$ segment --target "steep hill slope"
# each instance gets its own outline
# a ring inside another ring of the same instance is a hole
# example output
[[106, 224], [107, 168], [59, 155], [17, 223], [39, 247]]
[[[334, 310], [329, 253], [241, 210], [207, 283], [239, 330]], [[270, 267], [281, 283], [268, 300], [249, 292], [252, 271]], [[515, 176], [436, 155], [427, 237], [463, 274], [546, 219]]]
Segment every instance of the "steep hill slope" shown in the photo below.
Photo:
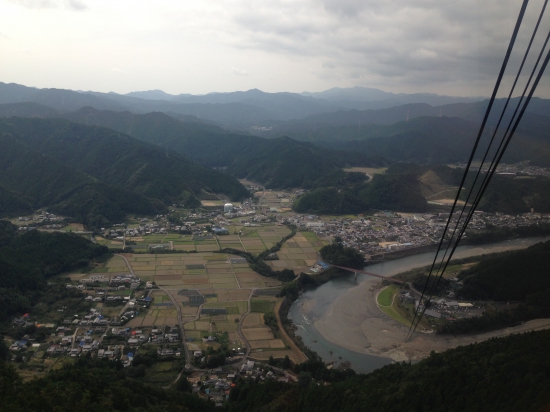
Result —
[[[369, 139], [344, 142], [323, 142], [323, 147], [334, 148], [381, 156], [391, 160], [421, 163], [437, 163], [466, 162], [472, 148], [479, 129], [477, 124], [463, 119], [450, 117], [420, 117], [409, 121], [381, 127], [372, 132]], [[502, 161], [511, 163], [525, 160], [529, 160], [538, 165], [550, 165], [550, 136], [544, 132], [541, 123], [528, 125], [527, 122], [522, 134], [518, 129]], [[492, 128], [486, 128], [483, 141], [487, 141]], [[528, 127], [539, 131], [528, 131]], [[478, 152], [484, 148], [481, 144]]]
[[233, 178], [205, 167], [177, 153], [146, 144], [128, 136], [109, 129], [72, 123], [61, 119], [33, 119], [11, 118], [0, 121], [0, 132], [11, 134], [34, 148], [55, 158], [66, 165], [82, 171], [106, 183], [118, 185], [153, 198], [168, 202], [180, 201], [185, 202], [196, 200], [194, 194], [203, 189], [225, 194], [235, 200], [245, 197], [248, 193], [244, 187]]
[[388, 164], [384, 159], [357, 153], [323, 149], [312, 145], [286, 138], [274, 139], [264, 139], [254, 136], [231, 134], [215, 126], [195, 123], [180, 122], [165, 114], [156, 112], [140, 115], [125, 112], [101, 111], [88, 107], [75, 112], [60, 114], [65, 118], [78, 123], [108, 127], [130, 135], [138, 139], [173, 150], [195, 159], [207, 166], [227, 168], [228, 173], [240, 178], [246, 177], [273, 188], [304, 187], [312, 187], [319, 181], [340, 172], [341, 168], [347, 165], [356, 166], [384, 166]]
[[0, 133], [0, 185], [4, 206], [1, 211], [3, 214], [24, 213], [37, 208], [47, 208], [53, 212], [74, 217], [79, 221], [93, 227], [99, 227], [107, 223], [122, 221], [127, 213], [151, 214], [165, 210], [161, 206], [154, 204], [144, 196], [120, 187], [104, 184], [85, 174], [31, 148], [10, 136]]

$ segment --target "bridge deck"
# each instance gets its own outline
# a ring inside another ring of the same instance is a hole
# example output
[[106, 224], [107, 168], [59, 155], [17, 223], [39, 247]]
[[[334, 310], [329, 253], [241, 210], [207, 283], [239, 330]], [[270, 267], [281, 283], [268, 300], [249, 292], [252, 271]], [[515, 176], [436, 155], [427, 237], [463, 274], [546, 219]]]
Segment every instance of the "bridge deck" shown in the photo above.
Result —
[[390, 277], [385, 277], [385, 276], [370, 272], [362, 270], [349, 268], [336, 265], [330, 265], [344, 270], [345, 270], [357, 273], [367, 274], [367, 275], [387, 280], [388, 281], [401, 284], [406, 284], [406, 282], [401, 280]]

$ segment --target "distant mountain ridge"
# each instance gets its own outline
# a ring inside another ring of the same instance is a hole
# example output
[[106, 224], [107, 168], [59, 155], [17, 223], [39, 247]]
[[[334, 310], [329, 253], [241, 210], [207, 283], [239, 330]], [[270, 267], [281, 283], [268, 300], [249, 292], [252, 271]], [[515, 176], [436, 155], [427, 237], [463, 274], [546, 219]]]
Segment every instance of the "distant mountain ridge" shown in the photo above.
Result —
[[[58, 110], [73, 111], [85, 106], [90, 106], [100, 110], [129, 111], [136, 113], [145, 113], [155, 111], [170, 112], [182, 115], [191, 115], [227, 126], [246, 128], [268, 120], [284, 120], [297, 119], [322, 113], [334, 112], [340, 110], [373, 108], [378, 109], [413, 102], [417, 103], [458, 102], [469, 101], [473, 99], [455, 98], [420, 94], [416, 95], [399, 95], [401, 100], [386, 100], [380, 104], [367, 99], [358, 100], [354, 103], [346, 103], [342, 100], [335, 99], [329, 91], [311, 95], [284, 92], [276, 93], [268, 93], [255, 89], [226, 93], [211, 93], [204, 95], [193, 95], [187, 94], [171, 95], [160, 90], [155, 90], [140, 92], [132, 92], [125, 95], [114, 93], [104, 93], [88, 91], [78, 91], [55, 89], [38, 89], [15, 84], [0, 83], [0, 104], [27, 102], [40, 103]], [[377, 91], [377, 95], [394, 98], [395, 94]]]
[[468, 103], [483, 100], [483, 97], [469, 97], [447, 96], [430, 93], [395, 93], [387, 92], [374, 88], [356, 86], [349, 88], [333, 88], [320, 92], [301, 92], [302, 95], [326, 100], [328, 102], [337, 102], [341, 105], [347, 108], [360, 110], [371, 109], [380, 109], [400, 105], [415, 103], [422, 103], [436, 106], [457, 103]]

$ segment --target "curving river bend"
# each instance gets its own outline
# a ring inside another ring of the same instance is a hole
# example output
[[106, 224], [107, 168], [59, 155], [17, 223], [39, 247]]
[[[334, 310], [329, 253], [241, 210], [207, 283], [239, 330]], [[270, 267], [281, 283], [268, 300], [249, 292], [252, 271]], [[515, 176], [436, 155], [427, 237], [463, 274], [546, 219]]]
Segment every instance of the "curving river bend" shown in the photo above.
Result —
[[[358, 288], [368, 288], [381, 280], [364, 274], [359, 274], [356, 281], [351, 274], [333, 280], [313, 290], [307, 291], [292, 305], [289, 311], [289, 317], [297, 327], [296, 334], [302, 337], [304, 344], [317, 353], [326, 362], [334, 362], [335, 366], [344, 361], [350, 362], [353, 369], [361, 373], [367, 373], [393, 362], [392, 359], [346, 349], [342, 346], [326, 339], [315, 325], [321, 322], [326, 333], [327, 328], [326, 317], [336, 303], [347, 308], [348, 316], [353, 317], [354, 309], [364, 304], [358, 297], [358, 293], [349, 293]], [[534, 237], [474, 246], [459, 246], [454, 255], [456, 259], [485, 254], [525, 248], [539, 242], [550, 239], [550, 237]], [[432, 263], [435, 252], [428, 252], [390, 261], [369, 265], [367, 270], [381, 275], [390, 276], [416, 268], [426, 266]], [[329, 324], [331, 335], [338, 336], [339, 332], [339, 324]], [[347, 336], [339, 336], [341, 341], [345, 340]]]

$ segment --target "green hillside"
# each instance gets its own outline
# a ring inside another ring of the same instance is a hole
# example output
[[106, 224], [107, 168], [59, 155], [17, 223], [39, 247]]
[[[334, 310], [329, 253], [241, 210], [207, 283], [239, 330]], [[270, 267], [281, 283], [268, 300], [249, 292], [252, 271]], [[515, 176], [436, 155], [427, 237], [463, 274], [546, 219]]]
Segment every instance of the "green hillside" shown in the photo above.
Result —
[[107, 253], [108, 249], [104, 246], [96, 245], [80, 236], [74, 234], [60, 233], [46, 233], [34, 230], [19, 235], [15, 226], [5, 220], [0, 220], [0, 322], [6, 321], [8, 317], [16, 314], [20, 315], [29, 310], [38, 303], [42, 294], [46, 289], [46, 280], [53, 276], [69, 270], [87, 266], [90, 259], [96, 258]]
[[233, 134], [215, 126], [196, 123], [186, 123], [178, 121], [162, 113], [152, 113], [141, 115], [96, 110], [92, 108], [84, 108], [75, 112], [62, 115], [70, 120], [84, 124], [101, 125], [130, 135], [138, 139], [173, 150], [197, 160], [207, 166], [227, 168], [227, 173], [239, 178], [247, 178], [258, 182], [271, 188], [313, 187], [345, 166], [384, 166], [388, 163], [383, 158], [370, 156], [360, 153], [323, 149], [307, 143], [299, 142], [289, 138], [265, 139], [253, 136]]
[[110, 222], [123, 221], [127, 213], [137, 213], [144, 214], [157, 213], [165, 209], [154, 204], [144, 196], [123, 188], [110, 185], [100, 182], [88, 175], [64, 164], [51, 157], [32, 149], [11, 137], [4, 134], [0, 136], [0, 192], [7, 205], [2, 213], [10, 214], [30, 212], [30, 209], [47, 208], [53, 212], [74, 217], [78, 221], [93, 227], [99, 227]]
[[550, 274], [547, 269], [550, 264], [550, 241], [539, 243], [526, 249], [509, 253], [503, 256], [485, 260], [471, 268], [460, 273], [459, 277], [463, 282], [463, 286], [460, 290], [460, 296], [469, 299], [492, 299], [502, 301], [515, 301], [524, 300], [529, 295], [543, 291], [550, 291]]
[[[454, 117], [419, 117], [408, 121], [379, 127], [360, 140], [355, 140], [343, 142], [322, 142], [323, 147], [339, 149], [380, 156], [393, 161], [403, 161], [417, 163], [430, 163], [441, 164], [458, 162], [466, 164], [479, 129], [479, 125], [473, 122]], [[519, 129], [511, 142], [503, 159], [504, 163], [512, 163], [525, 160], [529, 160], [534, 164], [543, 166], [550, 165], [550, 141], [545, 131], [550, 123], [546, 121], [529, 122], [529, 115], [524, 122], [525, 126]], [[484, 141], [488, 140], [491, 129], [487, 128], [484, 135]], [[477, 159], [484, 150], [483, 143], [478, 150]]]
[[107, 184], [118, 185], [149, 197], [172, 203], [177, 200], [192, 199], [198, 204], [194, 195], [202, 189], [227, 195], [233, 200], [238, 200], [248, 195], [246, 189], [234, 178], [204, 167], [197, 163], [177, 153], [146, 144], [128, 136], [105, 128], [81, 125], [60, 119], [35, 119], [11, 118], [0, 121], [0, 133], [9, 133], [37, 150], [55, 158], [67, 166], [72, 167], [92, 176]]

